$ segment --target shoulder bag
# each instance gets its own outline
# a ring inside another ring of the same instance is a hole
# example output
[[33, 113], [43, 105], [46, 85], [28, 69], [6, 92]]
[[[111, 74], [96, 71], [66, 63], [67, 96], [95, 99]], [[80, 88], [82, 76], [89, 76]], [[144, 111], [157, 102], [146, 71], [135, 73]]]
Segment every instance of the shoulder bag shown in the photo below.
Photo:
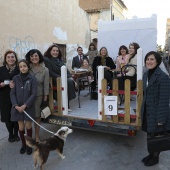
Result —
[[50, 114], [51, 116], [51, 112], [49, 107], [48, 106], [44, 108], [41, 112], [41, 118], [46, 119]]

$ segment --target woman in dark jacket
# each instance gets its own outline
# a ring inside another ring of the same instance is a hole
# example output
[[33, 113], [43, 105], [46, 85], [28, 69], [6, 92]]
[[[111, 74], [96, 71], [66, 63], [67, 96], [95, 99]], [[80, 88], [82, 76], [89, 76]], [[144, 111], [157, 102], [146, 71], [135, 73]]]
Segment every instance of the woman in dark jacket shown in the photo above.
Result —
[[[54, 85], [56, 85], [56, 79], [57, 77], [61, 77], [61, 68], [64, 64], [64, 62], [62, 60], [62, 54], [58, 46], [54, 44], [50, 46], [44, 54], [44, 62], [46, 66], [49, 70], [49, 74], [51, 78], [52, 77]], [[75, 88], [75, 84], [72, 78], [72, 76], [68, 69], [67, 70], [67, 76], [68, 92], [68, 102], [76, 97]], [[54, 96], [56, 100], [56, 93], [54, 93]], [[71, 111], [70, 108], [69, 111]], [[69, 109], [69, 106], [68, 107]]]
[[[149, 135], [157, 135], [162, 132], [165, 131], [169, 131], [170, 129], [170, 109], [169, 105], [170, 99], [170, 81], [168, 75], [165, 74], [159, 67], [160, 63], [161, 65], [162, 57], [156, 52], [152, 51], [148, 53], [147, 53], [145, 57], [145, 64], [148, 70], [144, 75], [143, 78], [143, 82], [144, 96], [142, 105], [141, 110], [142, 130], [146, 132], [148, 136]], [[149, 155], [142, 159], [142, 163], [143, 162], [145, 166], [151, 166], [157, 164], [159, 161], [159, 152], [155, 152], [157, 153], [149, 153]]]
[[108, 52], [106, 48], [107, 47], [102, 47], [99, 52], [99, 56], [95, 57], [93, 62], [92, 67], [93, 71], [94, 79], [96, 82], [97, 67], [100, 66], [105, 66], [104, 77], [107, 81], [108, 83], [108, 87], [109, 85], [111, 89], [111, 87], [113, 75], [111, 70], [116, 68], [116, 66], [113, 61], [111, 57], [108, 56]]
[[9, 83], [15, 75], [19, 74], [19, 69], [17, 65], [18, 63], [18, 61], [16, 53], [13, 51], [9, 50], [5, 53], [4, 58], [3, 66], [1, 67], [0, 68], [0, 103], [1, 117], [1, 121], [5, 123], [9, 133], [9, 137], [8, 140], [9, 142], [18, 141], [20, 140], [18, 136], [18, 122], [16, 121], [10, 121], [11, 114], [10, 113], [11, 109], [10, 90], [10, 84], [12, 83]]

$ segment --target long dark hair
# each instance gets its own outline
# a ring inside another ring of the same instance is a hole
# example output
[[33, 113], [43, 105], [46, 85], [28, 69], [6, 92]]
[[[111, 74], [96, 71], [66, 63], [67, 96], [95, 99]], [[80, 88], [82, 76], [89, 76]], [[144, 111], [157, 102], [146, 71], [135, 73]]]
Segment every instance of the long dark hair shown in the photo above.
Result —
[[31, 63], [32, 63], [30, 60], [30, 56], [31, 56], [36, 53], [38, 54], [39, 58], [39, 63], [42, 63], [44, 60], [42, 53], [37, 49], [31, 49], [26, 55], [25, 57], [28, 62]]
[[118, 55], [121, 55], [121, 49], [122, 49], [126, 50], [126, 54], [128, 54], [128, 49], [125, 45], [121, 45], [123, 46], [120, 46], [119, 50]]
[[140, 47], [138, 43], [134, 42], [129, 44], [129, 49], [131, 45], [132, 46], [133, 46], [135, 50], [135, 52], [131, 58], [129, 60], [130, 63], [131, 59], [133, 59], [137, 53], [137, 51]]
[[54, 47], [58, 48], [59, 52], [59, 54], [57, 58], [60, 60], [62, 60], [62, 54], [60, 49], [58, 45], [54, 44], [50, 46], [44, 54], [44, 57], [52, 58], [51, 51], [53, 48]]
[[94, 46], [94, 50], [96, 50], [97, 49], [94, 43], [90, 43], [88, 50], [91, 51], [91, 50], [90, 46]]
[[10, 50], [6, 51], [4, 55], [4, 59], [3, 64], [4, 66], [7, 65], [6, 59], [7, 55], [12, 53], [13, 54], [14, 54], [16, 60], [16, 64], [15, 62], [16, 66], [18, 64], [18, 60], [17, 55], [13, 50]]

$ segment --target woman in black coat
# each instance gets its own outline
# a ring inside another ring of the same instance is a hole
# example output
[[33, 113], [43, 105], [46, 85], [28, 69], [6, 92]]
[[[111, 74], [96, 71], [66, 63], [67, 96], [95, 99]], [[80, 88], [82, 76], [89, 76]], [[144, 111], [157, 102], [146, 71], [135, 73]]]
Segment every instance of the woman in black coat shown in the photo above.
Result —
[[[56, 79], [57, 77], [61, 77], [61, 68], [64, 64], [64, 62], [62, 60], [62, 55], [61, 51], [57, 45], [54, 44], [50, 46], [44, 54], [44, 60], [45, 66], [49, 69], [49, 73], [50, 77], [52, 77], [54, 85], [56, 85]], [[68, 69], [67, 70], [67, 76], [68, 92], [68, 102], [76, 97], [75, 88], [75, 84], [72, 78], [72, 76]], [[54, 98], [56, 101], [57, 95], [56, 97], [56, 93], [52, 93], [54, 94]], [[69, 107], [68, 105], [69, 111], [71, 111]]]
[[116, 67], [116, 66], [113, 61], [111, 57], [108, 56], [108, 52], [106, 48], [107, 47], [102, 47], [99, 52], [99, 56], [95, 57], [92, 65], [93, 72], [94, 78], [95, 83], [96, 81], [97, 70], [98, 66], [105, 66], [104, 77], [107, 80], [108, 84], [109, 87], [112, 88], [112, 81], [113, 75], [111, 70], [115, 69]]
[[[161, 65], [162, 57], [156, 52], [152, 51], [148, 53], [147, 53], [145, 57], [145, 64], [148, 70], [144, 75], [143, 78], [143, 82], [144, 96], [141, 111], [142, 130], [146, 132], [148, 136], [153, 135], [157, 135], [163, 132], [164, 131], [170, 131], [170, 108], [169, 104], [170, 100], [170, 80], [168, 76], [159, 67], [160, 63]], [[149, 153], [149, 155], [142, 159], [142, 163], [143, 162], [145, 166], [151, 166], [157, 164], [159, 161], [159, 152], [154, 152], [156, 153]]]
[[10, 90], [10, 82], [15, 75], [19, 74], [19, 69], [17, 65], [18, 63], [18, 61], [16, 53], [13, 51], [9, 50], [5, 53], [4, 58], [3, 65], [4, 66], [0, 67], [0, 103], [1, 117], [1, 121], [4, 122], [5, 122], [7, 129], [9, 133], [9, 137], [8, 140], [9, 142], [18, 141], [20, 140], [18, 136], [18, 122], [12, 121], [10, 121], [11, 114], [10, 113], [11, 109]]

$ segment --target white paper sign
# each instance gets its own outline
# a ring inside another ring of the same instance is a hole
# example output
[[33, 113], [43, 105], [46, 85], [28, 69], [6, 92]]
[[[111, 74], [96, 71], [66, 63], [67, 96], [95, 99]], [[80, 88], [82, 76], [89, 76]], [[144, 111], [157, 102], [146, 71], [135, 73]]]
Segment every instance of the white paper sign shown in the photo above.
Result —
[[107, 115], [117, 115], [117, 96], [104, 96], [104, 114]]

